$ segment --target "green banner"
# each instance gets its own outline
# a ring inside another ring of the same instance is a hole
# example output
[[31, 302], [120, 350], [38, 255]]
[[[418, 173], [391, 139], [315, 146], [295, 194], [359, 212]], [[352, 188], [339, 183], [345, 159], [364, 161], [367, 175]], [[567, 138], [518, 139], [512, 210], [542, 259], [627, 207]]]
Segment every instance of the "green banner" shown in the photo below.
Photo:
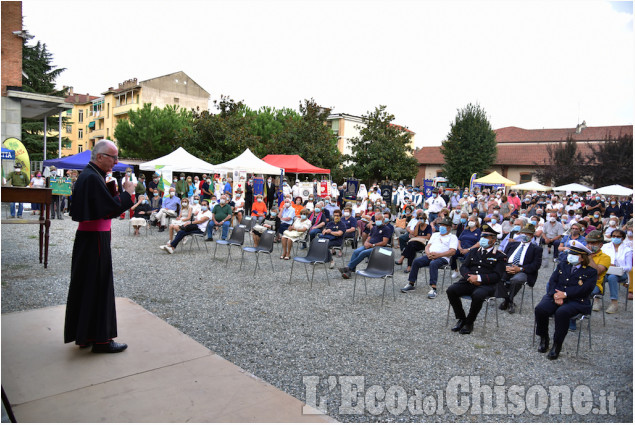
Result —
[[52, 195], [58, 195], [69, 196], [72, 194], [71, 189], [71, 183], [72, 185], [71, 179], [54, 178], [50, 178], [50, 184], [49, 186], [52, 190]]

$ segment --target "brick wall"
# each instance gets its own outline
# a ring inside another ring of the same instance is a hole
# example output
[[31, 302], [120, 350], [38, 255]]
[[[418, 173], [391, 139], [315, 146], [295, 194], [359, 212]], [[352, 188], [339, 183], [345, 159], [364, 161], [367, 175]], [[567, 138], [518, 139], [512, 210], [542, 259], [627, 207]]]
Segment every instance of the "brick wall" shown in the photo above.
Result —
[[23, 39], [13, 34], [13, 32], [22, 30], [22, 1], [1, 1], [1, 69], [2, 75], [1, 79], [2, 89], [2, 96], [6, 96], [7, 91], [6, 86], [22, 87], [22, 43]]

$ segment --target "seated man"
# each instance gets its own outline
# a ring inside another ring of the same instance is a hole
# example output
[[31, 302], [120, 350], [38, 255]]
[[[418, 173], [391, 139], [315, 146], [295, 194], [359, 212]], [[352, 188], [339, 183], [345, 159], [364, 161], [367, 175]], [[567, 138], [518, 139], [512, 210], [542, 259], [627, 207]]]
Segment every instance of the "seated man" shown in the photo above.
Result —
[[350, 279], [355, 271], [356, 266], [360, 263], [367, 257], [369, 257], [374, 247], [380, 247], [387, 246], [392, 238], [393, 232], [392, 226], [385, 224], [385, 220], [383, 215], [380, 211], [374, 214], [375, 224], [372, 229], [369, 236], [362, 247], [357, 248], [353, 253], [348, 266], [339, 269], [344, 279]]
[[278, 232], [277, 240], [280, 240], [282, 234], [294, 223], [295, 216], [295, 210], [292, 206], [292, 202], [289, 200], [285, 200], [280, 207], [280, 226]]
[[263, 195], [259, 194], [260, 195], [256, 195], [256, 199], [252, 205], [251, 211], [251, 215], [257, 222], [258, 225], [264, 220], [267, 213], [266, 205], [263, 201]]
[[181, 230], [178, 232], [173, 240], [169, 241], [167, 245], [160, 246], [160, 248], [171, 254], [172, 254], [179, 243], [184, 237], [193, 234], [204, 234], [208, 222], [212, 216], [212, 215], [208, 208], [208, 201], [204, 199], [201, 203], [201, 209], [195, 220], [190, 224], [181, 225]]
[[456, 253], [458, 246], [458, 240], [456, 236], [450, 233], [452, 222], [446, 218], [442, 218], [437, 221], [439, 231], [432, 234], [425, 248], [425, 255], [416, 259], [413, 263], [408, 279], [408, 283], [401, 291], [404, 293], [414, 290], [420, 267], [429, 267], [430, 278], [429, 282], [431, 289], [428, 294], [428, 298], [433, 299], [437, 297], [436, 287], [438, 276], [438, 269], [450, 263], [451, 257]]
[[520, 232], [522, 228], [526, 225], [526, 221], [522, 218], [516, 218], [513, 222], [513, 226], [511, 227], [511, 231], [506, 235], [502, 241], [499, 246], [500, 250], [506, 251], [505, 250], [508, 244], [514, 241], [520, 241]]
[[560, 244], [562, 236], [564, 233], [564, 228], [561, 223], [557, 219], [557, 214], [553, 212], [549, 214], [548, 220], [543, 226], [543, 239], [544, 243], [548, 246], [549, 253], [551, 253], [551, 249], [553, 245], [553, 255], [554, 261], [558, 256], [558, 247]]
[[212, 218], [208, 222], [206, 231], [207, 237], [204, 241], [212, 241], [213, 239], [212, 235], [214, 228], [221, 227], [222, 229], [221, 239], [226, 241], [232, 217], [233, 208], [227, 203], [227, 199], [226, 195], [222, 195], [218, 204], [212, 209]]
[[[341, 220], [342, 212], [338, 209], [333, 212], [333, 219], [326, 224], [322, 232], [318, 236], [318, 238], [324, 238], [329, 240], [328, 247], [338, 246], [342, 246], [344, 232], [346, 231], [346, 225]], [[327, 261], [330, 262], [330, 268], [334, 267], [333, 252], [329, 248]]]
[[544, 354], [549, 348], [549, 317], [553, 315], [555, 324], [552, 348], [547, 357], [550, 361], [558, 358], [565, 338], [568, 332], [570, 319], [579, 314], [589, 314], [591, 310], [589, 297], [596, 286], [597, 278], [597, 270], [590, 266], [589, 254], [592, 252], [582, 244], [576, 244], [570, 247], [566, 263], [558, 263], [557, 267], [552, 274], [547, 285], [547, 293], [535, 308], [536, 335], [540, 337], [539, 352]]
[[311, 242], [315, 236], [321, 233], [327, 222], [327, 214], [323, 211], [324, 203], [321, 201], [316, 204], [314, 211], [308, 217], [311, 222], [311, 228], [308, 234]]
[[352, 248], [357, 250], [357, 222], [356, 218], [352, 215], [352, 207], [348, 206], [344, 208], [342, 222], [346, 225], [346, 230], [344, 234], [344, 239], [352, 239]]
[[[505, 265], [507, 261], [506, 255], [495, 247], [498, 235], [488, 224], [484, 224], [481, 229], [481, 238], [479, 242], [480, 247], [472, 249], [460, 270], [462, 278], [447, 289], [448, 300], [453, 309], [457, 322], [451, 330], [463, 334], [468, 334], [472, 332], [474, 322], [480, 311], [485, 300], [495, 294], [497, 284], [501, 279], [505, 271]], [[472, 299], [469, 312], [466, 317], [461, 300], [461, 296], [469, 295]]]
[[160, 225], [159, 232], [165, 231], [167, 222], [167, 217], [177, 217], [180, 205], [180, 198], [176, 197], [174, 188], [170, 188], [169, 197], [162, 200], [162, 206], [158, 213], [153, 213], [150, 218], [151, 222], [154, 221], [158, 221]]
[[536, 228], [531, 224], [526, 224], [519, 232], [520, 241], [513, 240], [508, 243], [504, 252], [507, 257], [508, 263], [506, 267], [506, 272], [499, 284], [499, 294], [505, 294], [504, 301], [498, 308], [502, 310], [507, 310], [512, 315], [515, 311], [515, 306], [513, 299], [525, 282], [532, 288], [535, 284], [542, 261], [542, 248], [531, 242]]

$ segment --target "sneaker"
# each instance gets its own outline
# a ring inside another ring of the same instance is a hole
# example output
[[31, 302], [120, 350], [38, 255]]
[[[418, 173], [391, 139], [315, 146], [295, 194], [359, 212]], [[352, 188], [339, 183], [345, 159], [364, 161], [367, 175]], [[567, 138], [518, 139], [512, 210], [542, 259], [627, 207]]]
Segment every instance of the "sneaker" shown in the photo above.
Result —
[[332, 261], [331, 260], [329, 268], [332, 269], [334, 268], [335, 263], [336, 262]]
[[435, 299], [437, 297], [437, 293], [436, 289], [432, 288], [428, 293], [428, 298], [431, 299]]
[[459, 272], [458, 271], [454, 271], [451, 276], [454, 280], [455, 279], [461, 276]]
[[609, 314], [617, 313], [618, 311], [618, 304], [615, 302], [611, 302], [610, 306], [607, 308], [606, 313]]
[[594, 299], [592, 310], [595, 311], [600, 311], [601, 307], [601, 303], [600, 299]]
[[406, 286], [401, 289], [402, 294], [403, 293], [408, 293], [406, 292], [411, 291], [415, 290], [415, 286], [413, 284], [409, 283]]
[[169, 246], [167, 246], [165, 247], [165, 251], [166, 251], [170, 254], [172, 254], [174, 252], [174, 248]]
[[166, 250], [164, 249], [168, 246], [166, 245], [161, 245], [159, 248], [162, 250]]

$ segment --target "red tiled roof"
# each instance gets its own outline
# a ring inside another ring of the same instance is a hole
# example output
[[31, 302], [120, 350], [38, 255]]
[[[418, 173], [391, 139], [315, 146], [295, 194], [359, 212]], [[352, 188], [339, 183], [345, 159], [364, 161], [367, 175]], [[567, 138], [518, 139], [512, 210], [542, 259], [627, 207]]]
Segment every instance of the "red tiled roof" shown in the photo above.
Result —
[[410, 133], [415, 134], [415, 133], [407, 128], [397, 124], [394, 124], [390, 123], [389, 125], [393, 127], [395, 127], [403, 131]]
[[576, 128], [553, 129], [538, 129], [528, 130], [517, 127], [507, 127], [495, 130], [497, 142], [502, 143], [539, 142], [552, 142], [565, 141], [570, 136], [577, 141], [599, 141], [604, 140], [606, 136], [610, 135], [616, 137], [620, 135], [633, 134], [633, 125], [625, 125], [621, 126], [585, 127], [580, 134], [576, 134]]
[[[509, 145], [499, 144], [497, 147], [497, 157], [494, 165], [532, 166], [537, 164], [542, 165], [549, 157], [547, 149], [548, 143], [530, 143], [521, 145]], [[440, 151], [440, 147], [424, 147], [415, 151], [414, 156], [421, 165], [444, 164], [445, 161]], [[592, 153], [591, 148], [588, 143], [577, 143], [578, 150], [584, 158]]]
[[91, 96], [87, 94], [74, 94], [66, 97], [65, 100], [66, 103], [78, 104], [82, 104], [89, 103], [93, 100], [97, 99], [99, 97], [97, 96]]

